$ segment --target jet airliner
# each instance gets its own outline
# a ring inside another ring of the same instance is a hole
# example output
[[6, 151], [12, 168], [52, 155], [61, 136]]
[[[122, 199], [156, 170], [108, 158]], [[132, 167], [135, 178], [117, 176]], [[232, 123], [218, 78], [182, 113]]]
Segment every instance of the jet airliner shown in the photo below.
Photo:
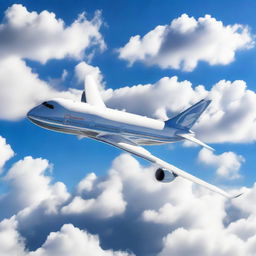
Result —
[[106, 107], [102, 99], [97, 85], [91, 76], [87, 76], [85, 80], [85, 89], [82, 94], [81, 101], [75, 101], [68, 99], [57, 98], [44, 102], [30, 110], [27, 115], [30, 121], [43, 128], [59, 132], [91, 138], [111, 145], [133, 154], [154, 163], [158, 167], [155, 173], [156, 181], [169, 183], [179, 176], [186, 179], [203, 186], [228, 198], [234, 198], [241, 195], [232, 196], [225, 191], [198, 178], [158, 158], [141, 146], [144, 145], [154, 145], [189, 140], [211, 150], [212, 148], [196, 138], [191, 130], [192, 127], [210, 103], [210, 100], [203, 99], [197, 103], [176, 116], [166, 121], [162, 121]]

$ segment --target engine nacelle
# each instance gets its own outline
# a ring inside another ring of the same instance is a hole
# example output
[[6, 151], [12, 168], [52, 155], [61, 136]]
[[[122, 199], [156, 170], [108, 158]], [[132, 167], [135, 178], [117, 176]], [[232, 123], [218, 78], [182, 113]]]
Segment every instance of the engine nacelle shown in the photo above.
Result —
[[160, 168], [156, 170], [155, 175], [156, 180], [160, 182], [167, 183], [171, 182], [179, 175], [177, 175], [174, 173], [168, 170], [161, 168]]

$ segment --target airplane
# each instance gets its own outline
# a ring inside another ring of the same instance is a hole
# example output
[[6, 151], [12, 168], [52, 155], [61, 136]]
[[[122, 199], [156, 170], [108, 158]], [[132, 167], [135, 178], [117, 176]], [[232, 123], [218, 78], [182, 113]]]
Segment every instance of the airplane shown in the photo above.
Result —
[[214, 192], [218, 193], [227, 198], [231, 199], [240, 196], [241, 194], [233, 196], [221, 189], [198, 178], [168, 163], [153, 155], [141, 145], [156, 145], [170, 143], [187, 140], [198, 144], [203, 147], [213, 150], [212, 148], [196, 138], [194, 132], [190, 131], [192, 127], [211, 102], [211, 100], [204, 99], [172, 118], [165, 121], [158, 120], [114, 109], [108, 108], [102, 100], [98, 86], [92, 76], [88, 75], [85, 79], [85, 87], [81, 97], [81, 101], [76, 101], [68, 99], [56, 98], [46, 101], [30, 110], [27, 114], [28, 119], [33, 123], [43, 128], [58, 132], [76, 135], [80, 137], [87, 137], [102, 142], [106, 143], [128, 152], [154, 163], [158, 167], [154, 174], [157, 181], [167, 183], [171, 182], [179, 176], [195, 183], [203, 186]]

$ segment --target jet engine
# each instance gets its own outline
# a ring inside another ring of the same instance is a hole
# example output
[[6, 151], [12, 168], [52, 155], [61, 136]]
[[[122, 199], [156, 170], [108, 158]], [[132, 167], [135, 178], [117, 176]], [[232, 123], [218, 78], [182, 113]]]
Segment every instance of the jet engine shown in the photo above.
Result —
[[178, 175], [168, 170], [162, 168], [158, 168], [155, 173], [155, 177], [157, 181], [161, 182], [166, 183], [172, 182]]

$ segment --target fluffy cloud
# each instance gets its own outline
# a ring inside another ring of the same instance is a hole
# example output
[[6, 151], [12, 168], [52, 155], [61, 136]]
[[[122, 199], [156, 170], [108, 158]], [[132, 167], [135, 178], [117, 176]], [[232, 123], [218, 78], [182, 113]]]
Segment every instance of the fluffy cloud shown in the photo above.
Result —
[[53, 255], [58, 256], [68, 256], [72, 255], [81, 256], [92, 256], [96, 255], [101, 256], [127, 256], [132, 255], [127, 253], [118, 251], [104, 250], [100, 247], [98, 236], [94, 236], [86, 232], [74, 227], [72, 224], [65, 224], [59, 232], [50, 233], [42, 247], [38, 249], [34, 252], [30, 252], [27, 256], [49, 256]]
[[52, 255], [61, 256], [77, 255], [78, 256], [83, 255], [90, 256], [94, 255], [105, 256], [133, 256], [130, 254], [125, 252], [108, 250], [103, 250], [100, 245], [100, 242], [98, 236], [92, 235], [87, 232], [75, 227], [71, 224], [66, 224], [61, 227], [60, 231], [56, 232], [51, 232], [41, 247], [34, 251], [28, 251], [25, 247], [25, 240], [21, 236], [17, 229], [18, 223], [15, 219], [15, 216], [10, 219], [6, 219], [0, 222], [0, 252], [1, 256], [6, 256], [10, 255], [17, 256], [48, 256]]
[[95, 173], [92, 173], [88, 174], [85, 178], [81, 180], [77, 186], [77, 194], [81, 195], [84, 192], [88, 192], [92, 191], [94, 184], [97, 181], [97, 177]]
[[247, 89], [245, 81], [237, 80], [233, 82], [221, 80], [211, 88], [209, 95], [213, 101], [205, 115], [202, 117], [195, 130], [207, 141], [218, 142], [246, 142], [255, 141], [256, 137], [255, 128], [256, 105], [255, 104], [256, 94], [254, 91]]
[[2, 220], [0, 223], [0, 252], [1, 256], [7, 256], [11, 255], [16, 256], [25, 256], [24, 247], [24, 239], [22, 238], [17, 230], [17, 226], [18, 224], [14, 216], [13, 218]]
[[193, 230], [189, 231], [182, 228], [176, 230], [172, 233], [167, 236], [164, 240], [163, 250], [157, 256], [165, 256], [169, 255], [178, 256], [184, 256], [188, 255], [195, 256], [199, 255], [210, 256], [218, 255], [221, 256], [238, 256], [253, 255], [248, 253], [246, 253], [247, 249], [243, 241], [233, 235], [228, 234], [223, 231], [216, 232], [212, 231]]
[[237, 222], [233, 222], [228, 226], [228, 230], [229, 232], [234, 234], [243, 240], [246, 240], [250, 238], [251, 237], [253, 237], [256, 232], [256, 227], [255, 220], [256, 216], [254, 215], [249, 216], [251, 217], [246, 218], [242, 218], [236, 221]]
[[[45, 100], [56, 97], [76, 98], [75, 91], [70, 91], [72, 90], [61, 92], [56, 90], [51, 87], [45, 82], [39, 79], [38, 75], [32, 72], [31, 68], [26, 65], [24, 61], [18, 58], [9, 58], [1, 61], [0, 62], [0, 119], [4, 119], [11, 120], [23, 117], [25, 116], [29, 109], [40, 103]], [[80, 97], [80, 91], [79, 94]]]
[[32, 208], [44, 202], [47, 212], [54, 212], [57, 206], [68, 199], [69, 195], [64, 184], [60, 182], [55, 183], [51, 185], [51, 178], [45, 175], [47, 169], [51, 168], [48, 161], [44, 159], [39, 158], [35, 159], [29, 156], [15, 163], [10, 169], [7, 174], [4, 178], [4, 181], [10, 186], [10, 190], [0, 198], [0, 205], [1, 209], [0, 217], [8, 217], [28, 207]]
[[94, 174], [89, 174], [84, 180], [79, 183], [78, 188], [78, 192], [82, 194], [85, 192], [94, 191], [98, 191], [98, 196], [94, 195], [94, 198], [84, 199], [80, 196], [74, 197], [72, 201], [68, 205], [64, 206], [61, 210], [63, 214], [76, 214], [87, 213], [91, 214], [100, 218], [107, 218], [121, 214], [125, 211], [126, 203], [123, 198], [122, 191], [122, 183], [116, 172], [111, 172], [109, 179], [103, 182], [99, 182]]
[[[122, 154], [114, 160], [111, 167], [106, 176], [98, 177], [93, 172], [80, 181], [72, 195], [67, 192], [64, 184], [57, 182], [52, 184], [50, 175], [45, 170], [50, 167], [47, 160], [28, 157], [15, 163], [7, 173], [4, 180], [9, 186], [9, 190], [6, 195], [8, 199], [4, 201], [4, 195], [0, 202], [2, 210], [6, 208], [10, 211], [0, 218], [10, 217], [0, 222], [0, 239], [3, 244], [0, 248], [0, 255], [38, 256], [57, 255], [134, 255], [188, 255], [200, 255], [211, 256], [215, 255], [228, 256], [238, 255], [253, 256], [255, 252], [255, 209], [254, 204], [256, 192], [256, 185], [251, 188], [242, 188], [244, 195], [239, 198], [230, 201], [201, 187], [194, 187], [192, 183], [179, 177], [169, 184], [160, 183], [154, 180], [155, 165], [144, 167], [133, 157], [128, 154]], [[73, 207], [78, 197], [81, 204]], [[10, 218], [12, 214], [16, 215]]]
[[235, 207], [240, 209], [243, 213], [241, 216], [244, 218], [248, 217], [248, 215], [254, 216], [254, 215], [256, 212], [256, 207], [253, 203], [252, 205], [253, 200], [256, 200], [256, 184], [255, 182], [252, 188], [242, 188], [242, 190], [244, 193], [243, 197], [236, 200], [234, 200], [233, 204]]
[[[169, 202], [165, 204], [160, 208], [156, 210], [145, 210], [142, 214], [142, 218], [145, 222], [149, 222], [158, 224], [165, 225], [172, 227], [174, 225], [180, 225], [187, 228], [192, 229], [204, 228], [207, 227], [212, 229], [210, 230], [214, 230], [223, 228], [223, 224], [221, 220], [225, 218], [226, 212], [225, 214], [224, 206], [225, 200], [217, 196], [205, 194], [198, 197], [193, 197], [191, 202], [187, 201], [180, 201], [178, 204], [174, 202]], [[209, 212], [211, 205], [214, 205], [214, 208]], [[188, 209], [190, 209], [190, 214], [186, 216]]]
[[6, 139], [0, 136], [0, 172], [1, 174], [1, 170], [5, 163], [7, 161], [12, 157], [14, 156], [14, 152], [9, 144], [6, 143]]
[[206, 149], [202, 149], [199, 153], [198, 157], [199, 161], [207, 165], [217, 167], [216, 173], [218, 176], [230, 179], [235, 179], [240, 177], [239, 170], [242, 163], [243, 161], [244, 163], [244, 158], [240, 155], [238, 155], [233, 152], [225, 152], [219, 155], [215, 155], [213, 152]]
[[4, 21], [0, 26], [0, 53], [1, 59], [7, 57], [13, 56], [21, 58], [26, 58], [39, 61], [43, 63], [50, 59], [61, 59], [67, 57], [78, 59], [84, 58], [84, 51], [89, 47], [97, 45], [102, 49], [105, 49], [105, 44], [99, 31], [102, 22], [99, 11], [96, 13], [94, 18], [90, 21], [86, 19], [85, 14], [81, 14], [70, 26], [66, 26], [63, 20], [56, 18], [55, 14], [47, 11], [43, 11], [40, 13], [34, 12], [30, 12], [23, 6], [19, 4], [14, 4], [6, 10], [5, 14]]
[[99, 68], [88, 64], [85, 62], [81, 62], [75, 66], [75, 73], [76, 77], [79, 82], [84, 82], [86, 77], [87, 76], [91, 76], [94, 80], [99, 89], [103, 89], [104, 87], [104, 82], [103, 77]]
[[131, 65], [136, 61], [141, 61], [148, 65], [157, 65], [163, 68], [167, 68], [182, 69], [186, 71], [192, 71], [197, 65], [199, 61], [205, 61], [211, 65], [215, 65], [219, 64], [224, 65], [228, 64], [234, 60], [236, 51], [244, 49], [250, 49], [253, 45], [253, 39], [247, 27], [239, 24], [225, 26], [222, 22], [217, 20], [209, 15], [196, 19], [185, 14], [173, 20], [170, 25], [158, 26], [142, 37], [138, 35], [131, 37], [128, 43], [123, 47], [118, 50], [119, 54], [119, 58], [127, 60]]

